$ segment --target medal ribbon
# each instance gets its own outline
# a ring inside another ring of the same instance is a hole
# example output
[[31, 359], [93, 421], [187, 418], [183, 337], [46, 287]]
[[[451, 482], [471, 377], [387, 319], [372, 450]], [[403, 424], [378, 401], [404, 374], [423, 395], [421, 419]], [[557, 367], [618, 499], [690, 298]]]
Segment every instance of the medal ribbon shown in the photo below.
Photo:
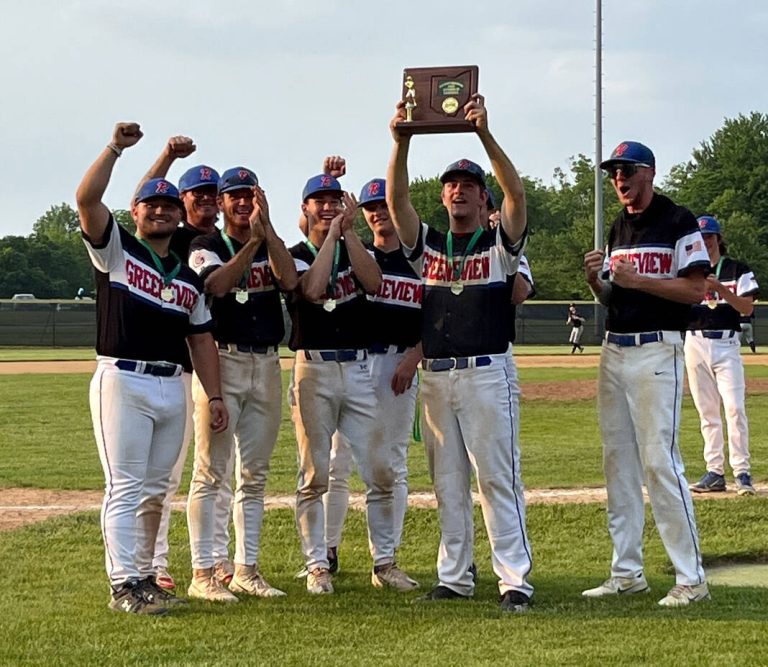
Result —
[[[230, 259], [234, 258], [235, 254], [234, 248], [230, 238], [222, 229], [220, 232], [223, 240], [230, 254]], [[242, 289], [247, 289], [247, 281], [250, 271], [250, 267], [244, 271], [243, 275], [240, 280], [238, 287]]]
[[[334, 298], [335, 292], [335, 287], [338, 275], [340, 255], [340, 243], [337, 241], [335, 245], [334, 257], [331, 275], [329, 278], [329, 283], [326, 292], [327, 298]], [[316, 246], [310, 241], [306, 239], [305, 244], [312, 253], [315, 258], [317, 258], [318, 250]]]
[[168, 287], [179, 272], [182, 265], [181, 260], [175, 252], [171, 251], [169, 253], [176, 261], [176, 265], [170, 272], [166, 272], [164, 267], [160, 258], [149, 244], [145, 241], [137, 236], [135, 237], [141, 245], [147, 249], [151, 256], [154, 264], [156, 268], [161, 275], [163, 280], [164, 287]]
[[447, 248], [447, 254], [452, 266], [452, 275], [453, 281], [459, 281], [461, 277], [467, 256], [475, 247], [479, 238], [483, 231], [482, 227], [478, 227], [471, 238], [464, 251], [460, 260], [458, 267], [453, 267], [453, 235], [451, 231], [448, 231], [446, 244]]

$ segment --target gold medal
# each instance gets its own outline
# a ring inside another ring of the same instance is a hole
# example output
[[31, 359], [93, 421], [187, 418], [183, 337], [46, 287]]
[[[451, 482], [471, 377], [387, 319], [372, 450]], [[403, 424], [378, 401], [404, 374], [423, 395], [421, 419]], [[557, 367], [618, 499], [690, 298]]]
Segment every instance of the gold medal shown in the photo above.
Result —
[[456, 280], [451, 283], [451, 288], [450, 286], [451, 292], [455, 295], [459, 295], [463, 292], [464, 286], [463, 282], [459, 280]]
[[172, 288], [169, 286], [165, 286], [161, 291], [161, 297], [164, 302], [169, 302], [173, 300], [174, 293]]
[[326, 312], [331, 312], [335, 309], [337, 304], [335, 299], [331, 299], [329, 298], [324, 302], [323, 307]]
[[238, 304], [244, 304], [248, 302], [249, 296], [247, 289], [238, 289], [235, 293], [235, 298]]

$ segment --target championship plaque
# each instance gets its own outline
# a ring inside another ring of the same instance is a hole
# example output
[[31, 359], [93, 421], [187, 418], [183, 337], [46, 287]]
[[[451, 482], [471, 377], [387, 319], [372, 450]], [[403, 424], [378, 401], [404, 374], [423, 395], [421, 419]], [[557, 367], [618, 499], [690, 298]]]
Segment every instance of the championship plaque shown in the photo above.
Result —
[[405, 134], [417, 134], [471, 132], [475, 130], [474, 123], [464, 120], [463, 107], [478, 90], [479, 66], [456, 66], [450, 67], [406, 68], [403, 74], [403, 89], [402, 98], [405, 103], [406, 120], [396, 123], [398, 131]]

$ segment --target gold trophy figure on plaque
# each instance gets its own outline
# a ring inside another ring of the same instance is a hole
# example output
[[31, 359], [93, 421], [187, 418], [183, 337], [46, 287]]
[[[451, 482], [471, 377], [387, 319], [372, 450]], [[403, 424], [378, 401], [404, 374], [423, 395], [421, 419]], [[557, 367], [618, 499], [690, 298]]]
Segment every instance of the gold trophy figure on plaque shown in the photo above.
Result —
[[407, 76], [405, 80], [404, 84], [407, 89], [405, 96], [406, 122], [412, 122], [413, 118], [412, 117], [413, 111], [417, 106], [415, 84], [411, 76]]

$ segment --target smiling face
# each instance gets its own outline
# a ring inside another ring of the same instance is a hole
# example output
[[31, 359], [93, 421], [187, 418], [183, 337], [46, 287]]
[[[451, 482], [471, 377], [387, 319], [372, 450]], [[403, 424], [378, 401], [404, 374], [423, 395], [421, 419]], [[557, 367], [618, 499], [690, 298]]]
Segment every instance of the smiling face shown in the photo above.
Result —
[[308, 222], [308, 236], [311, 238], [324, 239], [329, 229], [331, 222], [342, 210], [341, 195], [338, 193], [324, 192], [326, 193], [318, 193], [309, 197], [302, 205], [302, 211], [306, 217]]
[[219, 210], [217, 202], [217, 190], [216, 185], [205, 185], [181, 193], [181, 197], [186, 213], [186, 219], [189, 224], [204, 231], [210, 230], [216, 222]]
[[253, 193], [250, 188], [246, 187], [229, 191], [221, 194], [218, 198], [218, 205], [223, 215], [225, 224], [230, 225], [236, 228], [245, 229], [250, 227], [250, 217], [253, 210]]
[[479, 219], [481, 206], [485, 204], [487, 192], [475, 179], [467, 175], [458, 173], [453, 175], [444, 183], [441, 194], [441, 199], [448, 212], [452, 222], [472, 226], [476, 225]]
[[173, 200], [163, 197], [154, 197], [133, 205], [131, 209], [131, 214], [136, 225], [139, 236], [144, 239], [162, 239], [169, 238], [175, 231], [181, 219], [181, 206]]
[[653, 179], [655, 175], [655, 169], [651, 167], [641, 166], [634, 164], [617, 163], [612, 165], [607, 169], [620, 203], [631, 213], [639, 213], [646, 209], [653, 196]]

